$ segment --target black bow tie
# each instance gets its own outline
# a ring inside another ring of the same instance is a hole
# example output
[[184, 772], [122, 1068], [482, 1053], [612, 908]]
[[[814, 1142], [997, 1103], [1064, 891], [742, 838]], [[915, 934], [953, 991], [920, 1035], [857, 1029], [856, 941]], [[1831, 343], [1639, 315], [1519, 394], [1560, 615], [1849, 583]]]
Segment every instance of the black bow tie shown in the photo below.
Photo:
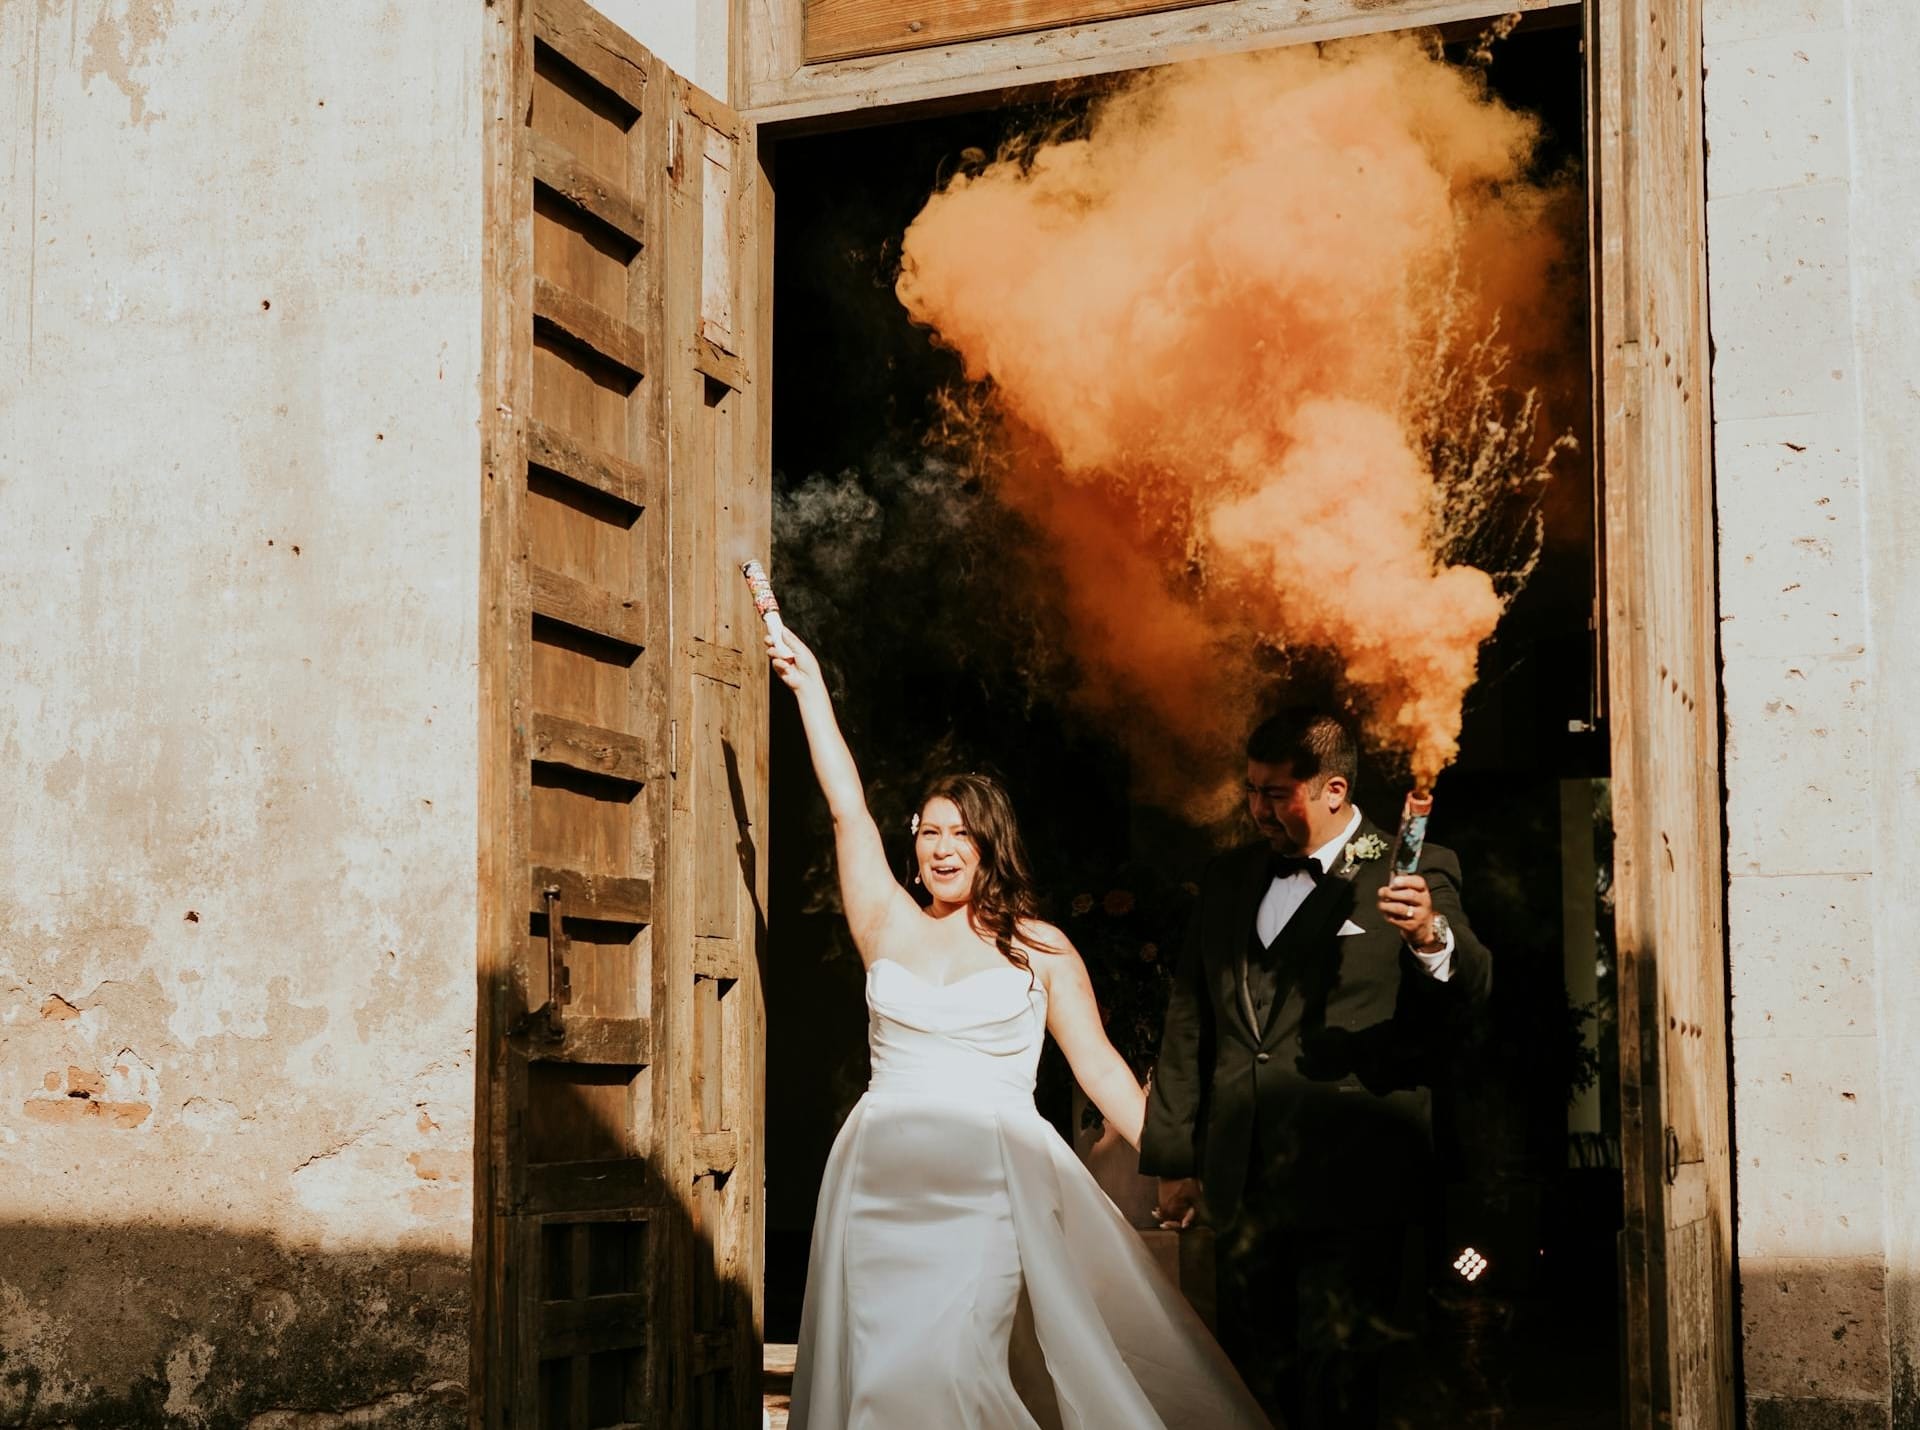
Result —
[[1308, 874], [1317, 884], [1324, 872], [1319, 860], [1313, 857], [1270, 854], [1269, 865], [1271, 876], [1276, 879], [1284, 878], [1303, 873]]

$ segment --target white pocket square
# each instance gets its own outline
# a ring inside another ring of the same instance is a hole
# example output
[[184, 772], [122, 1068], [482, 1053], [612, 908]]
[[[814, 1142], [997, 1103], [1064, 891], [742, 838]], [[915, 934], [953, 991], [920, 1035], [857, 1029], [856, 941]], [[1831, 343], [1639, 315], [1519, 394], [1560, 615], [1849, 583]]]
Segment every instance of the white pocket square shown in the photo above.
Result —
[[1338, 931], [1338, 936], [1347, 936], [1364, 932], [1360, 925], [1349, 919], [1343, 922], [1342, 926]]

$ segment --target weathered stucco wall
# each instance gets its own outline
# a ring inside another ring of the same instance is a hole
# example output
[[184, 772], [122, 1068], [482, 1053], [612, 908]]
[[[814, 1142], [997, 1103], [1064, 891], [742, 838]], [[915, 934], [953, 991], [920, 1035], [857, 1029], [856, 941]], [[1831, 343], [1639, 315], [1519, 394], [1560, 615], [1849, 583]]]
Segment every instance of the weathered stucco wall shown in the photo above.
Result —
[[474, 1002], [481, 9], [379, 0], [15, 0], [0, 4], [0, 755], [0, 1424], [325, 1426], [459, 1424], [466, 1385]]
[[1920, 917], [1920, 882], [1914, 879], [1920, 760], [1914, 712], [1920, 708], [1920, 483], [1911, 466], [1920, 434], [1920, 276], [1913, 237], [1920, 201], [1910, 156], [1920, 144], [1920, 91], [1910, 61], [1920, 50], [1920, 20], [1903, 0], [1708, 0], [1709, 229], [1726, 726], [1730, 968], [1733, 1003], [1736, 1162], [1745, 1390], [1752, 1425], [1829, 1429], [1920, 1425], [1913, 1368], [1920, 1341], [1915, 1272], [1920, 1263], [1920, 1073], [1920, 992], [1907, 974]]
[[1920, 984], [1911, 976], [1920, 930], [1920, 682], [1920, 240], [1920, 70], [1920, 20], [1909, 0], [1850, 0], [1849, 104], [1853, 122], [1849, 223], [1854, 260], [1853, 307], [1861, 418], [1861, 475], [1865, 509], [1873, 729], [1866, 799], [1872, 810], [1876, 859], [1871, 927], [1887, 976], [1880, 983], [1886, 1255], [1893, 1426], [1898, 1430], [1920, 1430]]

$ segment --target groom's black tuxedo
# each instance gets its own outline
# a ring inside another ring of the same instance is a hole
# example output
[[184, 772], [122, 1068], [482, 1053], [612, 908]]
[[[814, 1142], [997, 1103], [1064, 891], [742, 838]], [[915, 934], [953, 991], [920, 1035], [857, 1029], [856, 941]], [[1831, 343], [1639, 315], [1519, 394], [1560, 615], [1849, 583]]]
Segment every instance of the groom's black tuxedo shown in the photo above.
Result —
[[[1256, 914], [1273, 880], [1265, 841], [1223, 854], [1208, 866], [1176, 973], [1140, 1144], [1140, 1171], [1163, 1177], [1200, 1177], [1210, 1214], [1222, 1227], [1234, 1222], [1257, 1155], [1262, 1219], [1306, 1227], [1366, 1226], [1425, 1217], [1431, 1165], [1431, 1089], [1489, 993], [1492, 967], [1461, 906], [1459, 862], [1450, 851], [1428, 843], [1420, 863], [1437, 913], [1448, 918], [1454, 937], [1451, 978], [1443, 983], [1426, 972], [1379, 910], [1376, 897], [1389, 872], [1386, 854], [1326, 872], [1270, 945], [1263, 948], [1256, 931]], [[1247, 985], [1250, 973], [1270, 1009], [1259, 1028]], [[1392, 841], [1364, 818], [1353, 838]]]

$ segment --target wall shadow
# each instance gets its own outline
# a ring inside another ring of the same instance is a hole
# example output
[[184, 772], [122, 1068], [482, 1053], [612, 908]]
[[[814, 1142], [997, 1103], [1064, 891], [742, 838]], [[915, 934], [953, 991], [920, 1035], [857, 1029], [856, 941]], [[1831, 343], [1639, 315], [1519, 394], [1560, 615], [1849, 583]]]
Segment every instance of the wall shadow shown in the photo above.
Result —
[[332, 1252], [290, 1245], [274, 1237], [198, 1222], [119, 1223], [98, 1217], [82, 1221], [16, 1221], [0, 1224], [0, 1425], [105, 1430], [190, 1426], [203, 1430], [310, 1430], [348, 1424], [394, 1430], [450, 1430], [467, 1422], [469, 1263], [465, 1255], [402, 1248]]

